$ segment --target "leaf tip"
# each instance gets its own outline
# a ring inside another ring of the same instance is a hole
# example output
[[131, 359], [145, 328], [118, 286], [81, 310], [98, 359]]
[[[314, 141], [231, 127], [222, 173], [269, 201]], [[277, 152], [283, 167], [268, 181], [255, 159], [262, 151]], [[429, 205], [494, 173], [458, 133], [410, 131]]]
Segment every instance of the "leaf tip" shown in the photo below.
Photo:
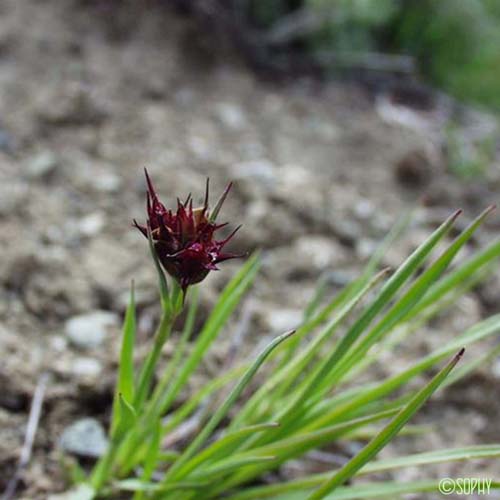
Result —
[[450, 222], [454, 222], [463, 212], [463, 209], [460, 208], [455, 211], [450, 218]]
[[379, 276], [382, 277], [383, 277], [393, 272], [393, 268], [391, 266], [387, 266], [380, 271]]

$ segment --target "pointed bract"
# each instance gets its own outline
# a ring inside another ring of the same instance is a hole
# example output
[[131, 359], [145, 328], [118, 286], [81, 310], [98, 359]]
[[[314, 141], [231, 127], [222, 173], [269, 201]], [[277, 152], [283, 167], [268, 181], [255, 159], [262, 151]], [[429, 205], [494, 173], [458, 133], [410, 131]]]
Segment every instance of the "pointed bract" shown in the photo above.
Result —
[[[217, 264], [226, 260], [243, 256], [227, 253], [222, 253], [222, 249], [236, 233], [240, 227], [239, 225], [229, 236], [222, 240], [216, 240], [213, 235], [228, 223], [216, 224], [215, 220], [231, 187], [231, 183], [227, 186], [212, 212], [208, 209], [209, 180], [207, 179], [204, 203], [202, 207], [194, 208], [191, 193], [184, 203], [178, 198], [176, 211], [169, 210], [160, 202], [149, 174], [145, 168], [147, 188], [147, 224], [150, 228], [156, 254], [163, 267], [180, 285], [185, 290], [189, 286], [203, 280], [210, 271], [218, 269]], [[134, 225], [147, 239], [148, 235], [147, 227], [139, 224], [134, 220]]]

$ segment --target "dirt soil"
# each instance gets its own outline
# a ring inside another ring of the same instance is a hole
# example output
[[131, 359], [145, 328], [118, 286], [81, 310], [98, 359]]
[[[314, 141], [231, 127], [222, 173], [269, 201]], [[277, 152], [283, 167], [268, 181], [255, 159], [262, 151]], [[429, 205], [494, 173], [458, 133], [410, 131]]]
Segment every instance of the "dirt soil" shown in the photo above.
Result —
[[[145, 188], [142, 167], [147, 165], [162, 196], [169, 201], [192, 192], [201, 201], [206, 177], [210, 177], [214, 197], [231, 178], [236, 185], [223, 211], [224, 219], [244, 225], [232, 248], [235, 252], [263, 248], [263, 272], [252, 293], [252, 328], [242, 352], [267, 337], [296, 324], [303, 303], [310, 297], [319, 276], [328, 269], [335, 289], [354, 276], [401, 213], [416, 207], [411, 231], [387, 255], [383, 264], [396, 265], [445, 216], [458, 207], [465, 209], [464, 223], [495, 199], [500, 180], [500, 165], [497, 159], [485, 176], [463, 182], [449, 172], [442, 146], [446, 123], [457, 107], [443, 96], [436, 96], [429, 109], [405, 108], [387, 94], [374, 95], [351, 84], [323, 83], [300, 78], [285, 82], [262, 81], [208, 34], [201, 34], [189, 20], [180, 18], [155, 3], [69, 0], [3, 0], [0, 5], [0, 243], [0, 492], [5, 486], [19, 457], [33, 391], [43, 371], [51, 375], [31, 462], [22, 479], [20, 498], [43, 499], [68, 487], [59, 461], [58, 442], [63, 429], [80, 417], [93, 416], [106, 423], [111, 399], [119, 336], [118, 323], [110, 329], [108, 337], [95, 347], [75, 346], [64, 331], [67, 319], [100, 309], [122, 316], [131, 279], [136, 281], [140, 318], [140, 342], [143, 349], [158, 315], [154, 274], [144, 239], [130, 226], [133, 218], [144, 219]], [[401, 438], [385, 454], [499, 441], [500, 370], [498, 364], [481, 368], [478, 375], [437, 396], [416, 420], [433, 425], [433, 431], [417, 438]], [[479, 318], [498, 310], [499, 278], [460, 300], [452, 314], [445, 315], [377, 365], [375, 375], [380, 378], [401, 368]], [[209, 277], [202, 291], [203, 310], [207, 312], [218, 291], [240, 264], [233, 262]], [[471, 473], [494, 474], [495, 463], [433, 467], [432, 473], [457, 478]], [[475, 243], [487, 241], [498, 231], [500, 219], [495, 215]], [[225, 338], [214, 351], [212, 365], [218, 366], [230, 341]], [[422, 471], [405, 471], [400, 479], [418, 478]], [[480, 118], [466, 113], [466, 121]]]

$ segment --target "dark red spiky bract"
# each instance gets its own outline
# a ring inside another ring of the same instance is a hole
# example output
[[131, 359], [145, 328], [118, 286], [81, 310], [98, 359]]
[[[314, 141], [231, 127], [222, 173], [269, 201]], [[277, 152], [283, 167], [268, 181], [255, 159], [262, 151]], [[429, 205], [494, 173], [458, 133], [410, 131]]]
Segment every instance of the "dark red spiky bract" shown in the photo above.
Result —
[[220, 208], [231, 187], [231, 183], [227, 186], [213, 212], [209, 212], [208, 204], [209, 184], [207, 179], [206, 191], [204, 205], [198, 208], [193, 208], [193, 202], [190, 194], [184, 203], [177, 199], [177, 207], [175, 212], [165, 207], [159, 200], [147, 170], [145, 170], [147, 185], [147, 226], [139, 225], [134, 219], [134, 224], [147, 239], [148, 237], [148, 227], [151, 232], [154, 248], [159, 260], [164, 268], [180, 285], [185, 291], [189, 285], [198, 283], [204, 279], [211, 270], [217, 270], [217, 263], [240, 256], [223, 252], [223, 248], [234, 235], [239, 227], [234, 230], [228, 237], [222, 240], [215, 240], [215, 232], [228, 224], [216, 224], [215, 219]]

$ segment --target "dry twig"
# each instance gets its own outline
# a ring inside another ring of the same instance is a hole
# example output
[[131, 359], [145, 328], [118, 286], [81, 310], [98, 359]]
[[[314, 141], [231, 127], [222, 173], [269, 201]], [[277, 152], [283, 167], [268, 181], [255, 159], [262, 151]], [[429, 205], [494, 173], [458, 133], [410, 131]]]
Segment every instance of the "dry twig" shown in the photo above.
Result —
[[24, 442], [16, 469], [14, 474], [8, 483], [1, 500], [10, 500], [14, 498], [20, 480], [23, 472], [29, 463], [31, 457], [33, 445], [41, 414], [42, 407], [48, 381], [48, 374], [46, 372], [40, 376], [35, 390], [27, 424]]

